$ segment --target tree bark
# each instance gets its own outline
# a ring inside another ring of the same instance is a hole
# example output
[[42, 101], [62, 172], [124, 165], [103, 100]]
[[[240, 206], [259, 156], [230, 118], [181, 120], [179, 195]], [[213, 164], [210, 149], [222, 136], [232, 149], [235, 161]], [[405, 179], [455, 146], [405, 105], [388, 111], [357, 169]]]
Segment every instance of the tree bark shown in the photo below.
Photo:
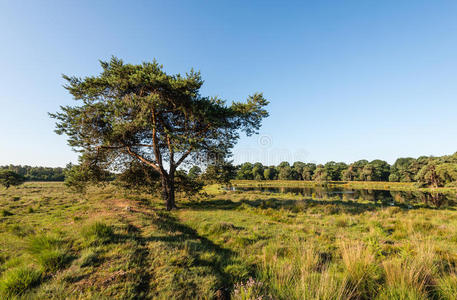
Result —
[[167, 210], [169, 211], [176, 207], [175, 202], [174, 174], [171, 174], [167, 176], [162, 175], [161, 177], [162, 189], [162, 197], [165, 202]]

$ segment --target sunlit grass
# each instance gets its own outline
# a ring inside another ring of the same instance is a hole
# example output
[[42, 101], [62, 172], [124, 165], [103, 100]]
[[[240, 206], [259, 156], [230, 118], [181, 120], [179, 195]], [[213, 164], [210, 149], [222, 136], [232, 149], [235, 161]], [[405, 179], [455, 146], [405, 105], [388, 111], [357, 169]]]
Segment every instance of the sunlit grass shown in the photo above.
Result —
[[305, 199], [300, 195], [225, 191], [218, 185], [206, 187], [207, 196], [196, 200], [179, 199], [179, 210], [171, 212], [164, 211], [162, 201], [152, 196], [121, 191], [111, 186], [90, 189], [85, 196], [70, 193], [59, 183], [27, 183], [21, 187], [0, 191], [0, 209], [12, 213], [0, 218], [0, 298], [19, 296], [28, 299], [69, 298], [92, 299], [116, 298], [177, 299], [218, 298], [251, 299], [454, 299], [457, 291], [457, 211], [452, 207], [441, 209], [394, 207], [366, 202], [352, 202], [333, 199]]

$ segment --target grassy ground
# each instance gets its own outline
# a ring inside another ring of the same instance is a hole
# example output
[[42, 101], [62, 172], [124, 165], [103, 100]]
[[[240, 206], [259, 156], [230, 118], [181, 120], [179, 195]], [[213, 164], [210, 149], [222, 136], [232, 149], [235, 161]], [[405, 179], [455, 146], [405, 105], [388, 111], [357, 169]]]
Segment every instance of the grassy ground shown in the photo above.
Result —
[[454, 299], [457, 292], [457, 212], [451, 207], [440, 209], [421, 207], [406, 208], [377, 206], [373, 203], [308, 199], [293, 195], [272, 195], [253, 192], [224, 192], [216, 185], [206, 187], [206, 192], [213, 196], [195, 201], [179, 201], [180, 209], [171, 213], [164, 211], [162, 203], [153, 197], [122, 192], [112, 187], [94, 188], [84, 196], [68, 193], [61, 183], [28, 183], [16, 189], [0, 190], [0, 298], [47, 299], [138, 299], [146, 298], [163, 299], [241, 299]]
[[265, 180], [261, 181], [251, 180], [232, 180], [232, 184], [237, 186], [280, 187], [313, 187], [325, 184], [330, 187], [337, 187], [353, 189], [370, 189], [379, 190], [402, 191], [416, 191], [431, 192], [456, 193], [457, 188], [419, 188], [415, 186], [415, 183], [411, 182], [390, 182], [368, 181], [330, 181], [325, 183], [321, 182], [311, 181], [281, 180]]

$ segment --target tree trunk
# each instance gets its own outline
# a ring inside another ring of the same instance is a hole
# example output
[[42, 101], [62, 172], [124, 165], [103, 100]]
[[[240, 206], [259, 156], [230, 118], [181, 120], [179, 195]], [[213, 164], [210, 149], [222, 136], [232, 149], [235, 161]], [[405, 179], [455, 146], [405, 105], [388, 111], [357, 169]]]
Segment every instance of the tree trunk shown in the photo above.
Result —
[[175, 199], [174, 178], [174, 174], [171, 174], [167, 176], [162, 175], [161, 177], [162, 189], [162, 197], [165, 202], [167, 210], [169, 211], [176, 207], [175, 203]]

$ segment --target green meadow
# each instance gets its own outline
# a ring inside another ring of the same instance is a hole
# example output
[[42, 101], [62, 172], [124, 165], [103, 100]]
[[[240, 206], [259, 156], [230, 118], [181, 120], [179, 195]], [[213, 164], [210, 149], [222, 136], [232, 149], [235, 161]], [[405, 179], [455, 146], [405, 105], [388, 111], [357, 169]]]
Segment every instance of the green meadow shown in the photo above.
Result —
[[3, 299], [278, 299], [454, 299], [457, 292], [457, 212], [453, 206], [437, 207], [421, 205], [407, 207], [385, 206], [371, 202], [305, 198], [299, 195], [252, 192], [225, 191], [218, 184], [205, 187], [206, 194], [194, 199], [178, 199], [178, 210], [166, 211], [161, 200], [153, 196], [125, 191], [113, 186], [91, 188], [83, 195], [69, 192], [62, 183], [39, 183], [29, 182], [19, 187], [0, 190], [0, 292]]

